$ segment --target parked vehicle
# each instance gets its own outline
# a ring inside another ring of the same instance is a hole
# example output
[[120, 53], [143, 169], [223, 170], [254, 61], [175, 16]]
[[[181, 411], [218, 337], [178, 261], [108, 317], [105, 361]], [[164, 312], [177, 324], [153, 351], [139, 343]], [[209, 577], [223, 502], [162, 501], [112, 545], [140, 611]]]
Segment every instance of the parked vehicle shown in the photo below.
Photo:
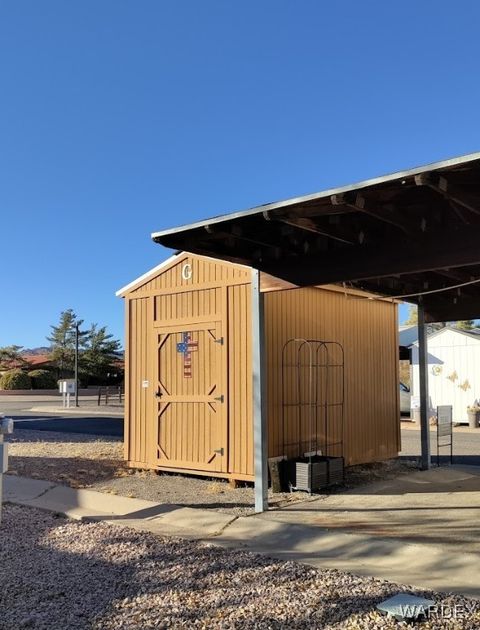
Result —
[[400, 413], [403, 415], [410, 415], [411, 409], [411, 395], [410, 388], [404, 384], [400, 382], [399, 384], [400, 390]]

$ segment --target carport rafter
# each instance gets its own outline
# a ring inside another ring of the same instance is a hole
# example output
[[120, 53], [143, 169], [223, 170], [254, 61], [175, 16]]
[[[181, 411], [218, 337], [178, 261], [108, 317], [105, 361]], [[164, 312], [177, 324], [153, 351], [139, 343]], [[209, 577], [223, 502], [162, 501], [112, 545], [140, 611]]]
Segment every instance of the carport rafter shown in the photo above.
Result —
[[335, 194], [331, 196], [331, 202], [333, 206], [343, 205], [348, 207], [359, 213], [363, 213], [377, 220], [388, 224], [400, 229], [406, 234], [412, 234], [420, 230], [421, 222], [417, 227], [413, 222], [394, 210], [390, 205], [378, 206], [365, 198], [363, 194], [343, 193], [341, 194]]
[[476, 215], [480, 215], [480, 200], [448, 181], [447, 177], [429, 172], [416, 175], [414, 181], [417, 186], [426, 186], [438, 193], [446, 199]]
[[[273, 266], [268, 259], [259, 263], [259, 268], [271, 274], [276, 275], [301, 286], [349, 281], [358, 281], [376, 278], [386, 278], [397, 275], [432, 272], [437, 270], [478, 265], [480, 261], [479, 235], [470, 229], [462, 229], [455, 234], [447, 233], [434, 233], [423, 239], [421, 246], [407, 246], [402, 243], [389, 243], [382, 248], [371, 246], [354, 246], [324, 254], [306, 256], [297, 261], [284, 256], [281, 261]], [[418, 287], [419, 292], [423, 290], [423, 285]]]
[[[359, 231], [356, 235], [352, 232], [334, 226], [330, 227], [325, 227], [317, 222], [312, 218], [308, 217], [304, 217], [298, 218], [286, 216], [272, 216], [269, 212], [264, 212], [264, 218], [268, 221], [276, 221], [292, 227], [296, 229], [322, 236], [345, 244], [352, 245], [358, 243], [362, 243], [364, 238], [364, 231]], [[361, 235], [363, 233], [363, 239]]]

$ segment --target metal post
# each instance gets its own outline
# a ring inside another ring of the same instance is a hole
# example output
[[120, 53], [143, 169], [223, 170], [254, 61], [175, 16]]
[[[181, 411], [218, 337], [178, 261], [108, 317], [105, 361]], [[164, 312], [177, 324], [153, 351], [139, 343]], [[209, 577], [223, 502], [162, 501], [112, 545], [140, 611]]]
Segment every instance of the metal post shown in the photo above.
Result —
[[266, 403], [264, 381], [264, 329], [263, 296], [260, 290], [260, 274], [258, 270], [252, 269], [252, 300], [251, 304], [252, 314], [252, 365], [253, 387], [253, 413], [254, 447], [255, 497], [255, 512], [259, 513], [268, 510], [267, 428], [266, 411]]
[[78, 388], [79, 381], [78, 378], [78, 366], [79, 344], [79, 326], [78, 321], [75, 325], [75, 373], [74, 378], [75, 376], [75, 407], [79, 407]]
[[428, 359], [427, 336], [427, 331], [425, 323], [425, 316], [423, 304], [419, 304], [418, 309], [418, 334], [419, 356], [419, 377], [420, 399], [420, 414], [421, 436], [421, 470], [429, 470], [431, 466], [430, 437], [430, 431], [428, 414], [429, 410], [428, 377]]

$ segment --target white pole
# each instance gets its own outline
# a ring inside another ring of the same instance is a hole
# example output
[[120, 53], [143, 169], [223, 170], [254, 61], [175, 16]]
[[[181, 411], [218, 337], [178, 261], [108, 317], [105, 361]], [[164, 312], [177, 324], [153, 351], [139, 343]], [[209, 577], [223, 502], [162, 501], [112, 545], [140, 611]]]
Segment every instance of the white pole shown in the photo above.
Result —
[[13, 432], [13, 420], [10, 418], [5, 418], [3, 414], [0, 414], [0, 524], [1, 522], [1, 515], [3, 499], [3, 473], [7, 471], [8, 465], [8, 444], [4, 443], [4, 434], [9, 434]]

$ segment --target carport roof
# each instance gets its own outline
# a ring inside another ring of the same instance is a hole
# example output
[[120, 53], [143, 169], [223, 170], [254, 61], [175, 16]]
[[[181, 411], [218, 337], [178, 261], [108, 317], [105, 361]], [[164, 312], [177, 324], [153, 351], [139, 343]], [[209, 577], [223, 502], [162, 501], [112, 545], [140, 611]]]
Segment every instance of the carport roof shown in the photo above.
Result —
[[480, 152], [318, 193], [260, 206], [152, 234], [153, 240], [166, 246], [248, 265], [301, 286], [341, 283], [381, 295], [402, 298], [424, 305], [427, 321], [435, 321], [474, 318], [480, 315], [480, 258]]

